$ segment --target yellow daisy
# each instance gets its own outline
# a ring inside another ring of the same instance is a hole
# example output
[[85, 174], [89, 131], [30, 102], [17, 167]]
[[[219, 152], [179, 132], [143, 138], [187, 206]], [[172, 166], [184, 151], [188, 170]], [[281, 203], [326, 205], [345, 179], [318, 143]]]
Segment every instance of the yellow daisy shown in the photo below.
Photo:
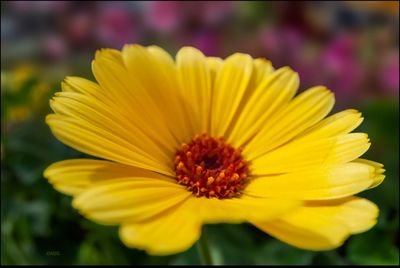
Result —
[[91, 68], [98, 83], [76, 77], [67, 77], [62, 84], [62, 92], [57, 92], [50, 103], [54, 113], [47, 116], [46, 121], [57, 138], [70, 147], [105, 160], [85, 159], [66, 160], [50, 165], [43, 174], [58, 191], [73, 196], [73, 206], [86, 217], [98, 223], [120, 225], [119, 235], [125, 245], [145, 250], [150, 254], [160, 255], [176, 253], [190, 248], [200, 237], [202, 224], [249, 222], [269, 234], [293, 246], [313, 250], [326, 250], [340, 246], [349, 235], [369, 230], [376, 222], [378, 208], [368, 200], [352, 196], [362, 191], [376, 186], [384, 180], [382, 164], [358, 158], [371, 146], [365, 133], [351, 133], [362, 121], [360, 113], [354, 110], [346, 110], [325, 118], [334, 105], [334, 95], [323, 86], [313, 87], [294, 97], [299, 85], [298, 74], [286, 67], [275, 70], [269, 61], [240, 53], [234, 54], [225, 59], [206, 57], [197, 49], [185, 46], [177, 54], [175, 60], [161, 48], [153, 46], [126, 45], [121, 51], [106, 49], [97, 52]]

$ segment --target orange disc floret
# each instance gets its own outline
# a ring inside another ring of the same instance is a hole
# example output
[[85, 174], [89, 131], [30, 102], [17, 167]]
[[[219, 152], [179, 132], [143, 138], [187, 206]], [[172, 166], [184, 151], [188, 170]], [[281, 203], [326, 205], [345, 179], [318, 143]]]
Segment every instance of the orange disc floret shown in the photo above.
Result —
[[182, 144], [180, 149], [175, 156], [175, 165], [176, 177], [179, 184], [186, 186], [188, 190], [192, 191], [196, 197], [218, 198], [220, 199], [236, 197], [240, 195], [247, 181], [249, 171], [248, 164], [243, 158], [241, 154], [241, 149], [237, 149], [226, 143], [222, 137], [215, 138], [205, 134], [194, 136], [191, 142]]

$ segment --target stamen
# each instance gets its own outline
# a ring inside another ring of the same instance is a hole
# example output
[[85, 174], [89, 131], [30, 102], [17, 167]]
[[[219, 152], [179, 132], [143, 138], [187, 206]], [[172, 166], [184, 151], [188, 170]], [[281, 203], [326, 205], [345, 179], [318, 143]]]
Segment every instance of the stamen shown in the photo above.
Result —
[[175, 165], [176, 177], [179, 184], [183, 185], [197, 197], [218, 198], [220, 199], [238, 197], [246, 184], [249, 171], [247, 162], [242, 158], [240, 149], [235, 149], [221, 138], [215, 138], [211, 137], [206, 134], [196, 135], [190, 143], [183, 143], [179, 151], [176, 153], [174, 161]]

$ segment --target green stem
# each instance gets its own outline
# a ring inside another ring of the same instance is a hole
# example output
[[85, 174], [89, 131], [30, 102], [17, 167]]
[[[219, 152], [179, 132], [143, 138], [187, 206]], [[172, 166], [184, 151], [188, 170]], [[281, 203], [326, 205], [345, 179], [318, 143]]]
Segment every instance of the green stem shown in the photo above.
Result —
[[213, 265], [213, 263], [210, 250], [207, 239], [207, 238], [204, 226], [203, 229], [203, 231], [201, 236], [199, 240], [197, 245], [200, 257], [204, 265]]

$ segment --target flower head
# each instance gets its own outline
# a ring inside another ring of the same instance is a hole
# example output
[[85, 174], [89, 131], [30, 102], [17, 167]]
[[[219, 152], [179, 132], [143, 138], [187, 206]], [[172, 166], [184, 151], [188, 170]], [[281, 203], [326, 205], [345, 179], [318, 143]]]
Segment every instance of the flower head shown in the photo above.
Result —
[[197, 49], [185, 46], [178, 52], [175, 60], [161, 48], [154, 46], [127, 45], [120, 51], [107, 49], [97, 52], [92, 67], [97, 83], [79, 77], [67, 77], [59, 93], [50, 102], [54, 113], [45, 118], [55, 136], [70, 147], [105, 160], [83, 159], [66, 160], [54, 164], [47, 168], [44, 175], [57, 190], [73, 196], [73, 206], [90, 219], [99, 223], [120, 225], [120, 237], [127, 246], [143, 249], [152, 254], [171, 254], [188, 249], [200, 236], [202, 223], [231, 223], [248, 222], [279, 239], [297, 247], [314, 250], [324, 250], [339, 247], [349, 235], [367, 230], [376, 223], [378, 209], [372, 202], [352, 195], [380, 184], [384, 178], [382, 164], [358, 158], [371, 146], [365, 133], [351, 133], [362, 121], [360, 113], [350, 109], [332, 115], [324, 119], [334, 106], [333, 92], [320, 85], [295, 96], [299, 83], [298, 75], [288, 67], [275, 70], [266, 59], [254, 59], [246, 54], [237, 53], [225, 59], [206, 57]]

